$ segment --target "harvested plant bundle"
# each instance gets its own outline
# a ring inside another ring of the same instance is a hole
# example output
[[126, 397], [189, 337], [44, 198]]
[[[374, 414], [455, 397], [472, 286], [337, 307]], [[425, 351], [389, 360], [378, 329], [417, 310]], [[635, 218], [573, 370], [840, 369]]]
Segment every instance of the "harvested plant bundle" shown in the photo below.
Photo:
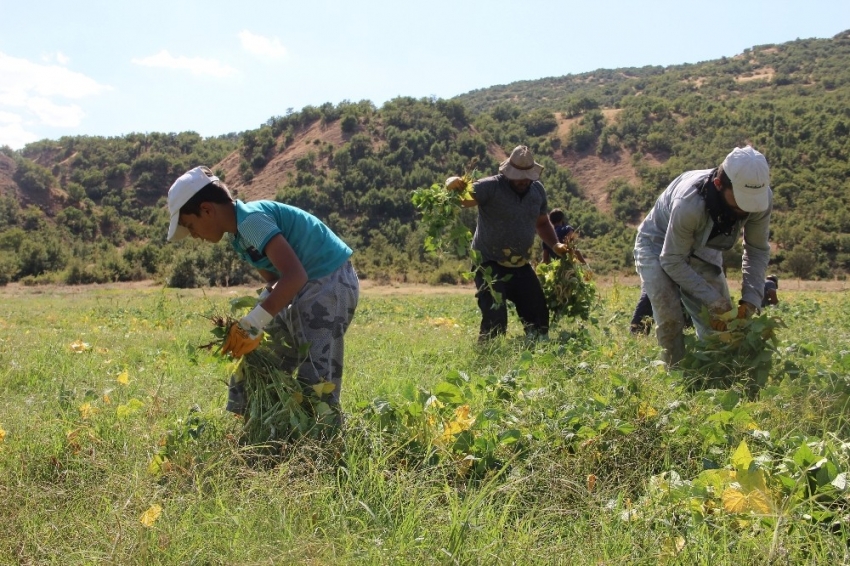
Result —
[[[267, 334], [258, 348], [237, 360], [233, 374], [234, 381], [243, 386], [247, 403], [244, 412], [243, 443], [255, 444], [271, 441], [283, 441], [306, 437], [311, 438], [328, 437], [339, 427], [340, 414], [322, 399], [334, 390], [334, 384], [325, 382], [314, 385], [306, 385], [297, 380], [295, 369], [290, 371], [281, 367], [285, 351], [290, 353], [294, 350], [287, 344], [275, 344], [279, 337], [271, 337]], [[218, 353], [229, 328], [237, 320], [230, 317], [212, 317], [215, 327], [212, 332], [218, 339], [208, 346]], [[249, 296], [231, 300], [231, 308], [234, 312], [255, 306], [258, 301], [255, 297]], [[292, 367], [297, 369], [298, 363], [292, 363]]]
[[[772, 366], [772, 356], [777, 351], [778, 341], [775, 330], [786, 325], [780, 319], [764, 314], [747, 319], [735, 319], [733, 310], [729, 315], [727, 331], [713, 332], [701, 340], [696, 340], [678, 366], [688, 374], [694, 388], [726, 388], [736, 384], [742, 385], [750, 396], [754, 396], [766, 383]], [[707, 310], [703, 315], [708, 316]]]
[[536, 270], [539, 279], [551, 314], [554, 319], [564, 316], [586, 320], [590, 318], [591, 313], [596, 297], [596, 289], [589, 268], [576, 259], [575, 238], [568, 238], [565, 243], [568, 247], [568, 253], [562, 257], [554, 259], [549, 264], [541, 263], [537, 265]]
[[413, 205], [422, 213], [422, 225], [426, 227], [427, 234], [424, 246], [426, 251], [434, 253], [449, 253], [461, 259], [469, 256], [472, 233], [462, 220], [461, 215], [463, 209], [462, 200], [471, 200], [472, 175], [468, 174], [460, 178], [466, 183], [465, 189], [459, 191], [447, 190], [441, 183], [436, 183], [427, 188], [420, 188], [414, 191], [412, 198]]

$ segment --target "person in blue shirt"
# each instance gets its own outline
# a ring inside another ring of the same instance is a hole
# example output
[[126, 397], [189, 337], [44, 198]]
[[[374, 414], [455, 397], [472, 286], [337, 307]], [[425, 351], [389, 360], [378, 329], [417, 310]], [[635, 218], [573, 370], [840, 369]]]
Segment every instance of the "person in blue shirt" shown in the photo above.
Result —
[[[566, 238], [575, 232], [575, 229], [570, 225], [566, 223], [566, 218], [563, 210], [556, 208], [549, 211], [549, 218], [555, 230], [558, 243], [566, 243]], [[542, 262], [547, 264], [551, 262], [554, 256], [557, 256], [550, 246], [544, 242], [542, 242], [543, 253]], [[581, 263], [585, 263], [583, 256], [576, 249], [577, 258]]]
[[770, 275], [765, 279], [764, 288], [764, 295], [761, 306], [763, 308], [770, 305], [775, 305], [779, 303], [777, 294], [778, 288], [778, 277], [775, 275]]
[[[318, 218], [301, 209], [275, 201], [261, 200], [247, 203], [234, 199], [224, 183], [206, 167], [199, 166], [178, 177], [167, 193], [170, 218], [168, 241], [176, 241], [189, 236], [216, 244], [226, 236], [238, 255], [257, 269], [266, 284], [256, 307], [230, 327], [222, 349], [223, 353], [238, 357], [248, 354], [259, 346], [264, 331], [281, 338], [292, 348], [290, 354], [281, 360], [281, 368], [297, 371], [298, 379], [307, 386], [329, 381], [335, 386], [326, 400], [339, 413], [340, 391], [342, 382], [344, 337], [355, 312], [359, 297], [359, 281], [350, 260], [353, 251]], [[242, 414], [246, 402], [241, 385], [232, 378], [228, 410]]]

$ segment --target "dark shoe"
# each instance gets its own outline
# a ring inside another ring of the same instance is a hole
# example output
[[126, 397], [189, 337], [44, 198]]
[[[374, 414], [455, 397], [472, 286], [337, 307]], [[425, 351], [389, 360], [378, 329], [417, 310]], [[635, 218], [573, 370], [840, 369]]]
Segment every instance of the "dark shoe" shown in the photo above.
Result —
[[226, 407], [227, 411], [240, 415], [244, 415], [247, 407], [247, 399], [243, 381], [236, 382], [235, 376], [231, 376], [228, 394], [228, 399]]

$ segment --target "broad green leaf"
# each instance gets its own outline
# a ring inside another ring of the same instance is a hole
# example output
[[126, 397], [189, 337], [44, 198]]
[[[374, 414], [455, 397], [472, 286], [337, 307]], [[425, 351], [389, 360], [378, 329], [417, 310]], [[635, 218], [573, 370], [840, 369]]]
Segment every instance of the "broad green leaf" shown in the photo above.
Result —
[[258, 297], [254, 296], [242, 296], [230, 300], [231, 312], [236, 313], [243, 310], [252, 308], [256, 306], [258, 302]]
[[460, 387], [464, 385], [469, 382], [469, 378], [467, 374], [463, 372], [456, 370], [450, 370], [445, 377], [445, 381]]
[[481, 413], [479, 418], [481, 423], [490, 422], [497, 422], [501, 419], [502, 413], [500, 410], [492, 408], [485, 408]]
[[740, 472], [748, 470], [753, 460], [752, 455], [745, 440], [742, 440], [736, 450], [733, 454], [731, 460], [734, 468]]
[[758, 468], [751, 471], [747, 470], [742, 470], [738, 471], [736, 478], [744, 492], [748, 492], [756, 490], [764, 492], [768, 492], [768, 489], [764, 470]]
[[617, 425], [616, 430], [622, 434], [626, 435], [632, 433], [636, 428], [634, 424], [627, 422]]
[[713, 469], [703, 471], [694, 479], [693, 483], [694, 487], [698, 487], [709, 488], [715, 495], [721, 493], [727, 487], [729, 483], [735, 480], [736, 474], [734, 471], [723, 469]]
[[795, 452], [793, 456], [793, 460], [800, 468], [807, 468], [816, 462], [818, 458], [806, 444], [802, 444]]
[[726, 411], [730, 411], [736, 407], [740, 401], [741, 397], [740, 394], [735, 391], [730, 390], [725, 392], [721, 396], [719, 400], [721, 407]]
[[720, 411], [722, 412], [715, 413], [709, 416], [706, 420], [708, 422], [717, 422], [723, 424], [729, 424], [734, 416], [734, 414], [730, 411]]
[[432, 392], [439, 400], [445, 403], [451, 403], [455, 404], [464, 402], [464, 397], [462, 392], [459, 387], [451, 383], [443, 381], [437, 384]]
[[320, 402], [315, 405], [314, 409], [317, 416], [319, 417], [332, 415], [334, 412], [332, 408], [330, 407], [328, 403], [324, 402]]
[[514, 444], [521, 439], [521, 434], [519, 430], [515, 429], [511, 429], [504, 432], [499, 435], [499, 443], [506, 445]]
[[832, 483], [837, 477], [839, 475], [837, 467], [831, 462], [823, 458], [815, 476], [819, 487], [820, 486], [824, 486]]

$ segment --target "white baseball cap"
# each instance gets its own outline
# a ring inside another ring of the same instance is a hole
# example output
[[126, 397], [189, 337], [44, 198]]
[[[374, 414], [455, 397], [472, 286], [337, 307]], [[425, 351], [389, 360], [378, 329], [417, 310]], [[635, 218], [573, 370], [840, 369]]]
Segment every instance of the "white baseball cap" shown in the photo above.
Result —
[[735, 148], [725, 159], [722, 164], [723, 170], [731, 181], [735, 200], [739, 208], [746, 212], [762, 212], [767, 210], [770, 205], [769, 167], [764, 156], [750, 146], [742, 148]]
[[170, 215], [170, 224], [167, 239], [169, 241], [178, 241], [189, 235], [189, 230], [178, 224], [179, 220], [180, 210], [197, 192], [212, 182], [220, 180], [208, 167], [198, 166], [180, 176], [169, 189], [167, 198]]

